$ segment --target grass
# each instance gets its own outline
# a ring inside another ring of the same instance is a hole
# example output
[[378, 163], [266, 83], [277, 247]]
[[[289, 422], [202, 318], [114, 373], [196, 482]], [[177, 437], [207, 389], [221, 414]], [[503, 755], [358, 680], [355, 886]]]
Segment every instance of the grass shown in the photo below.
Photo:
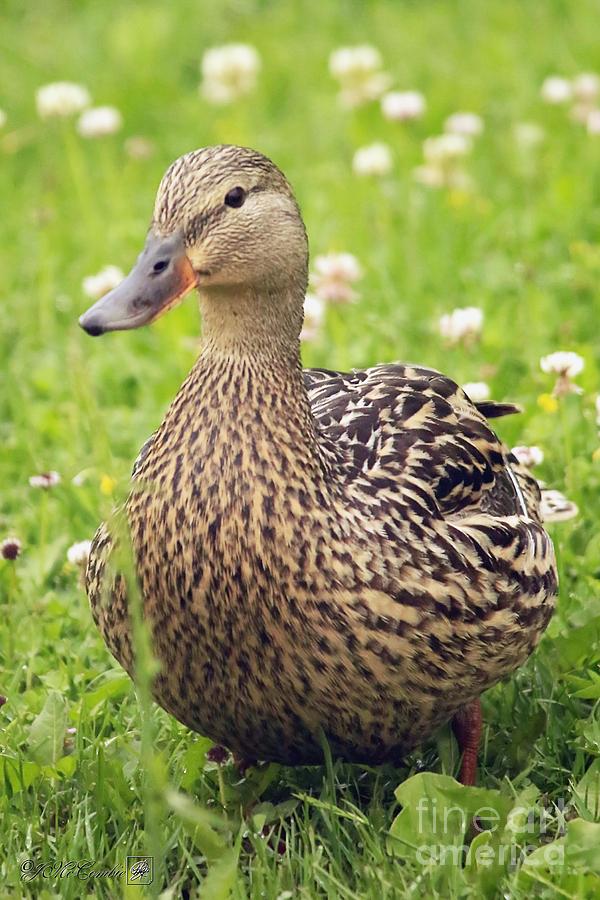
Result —
[[[597, 4], [591, 0], [526, 4], [510, 0], [456, 2], [199, 2], [147, 3], [50, 0], [42, 7], [7, 0], [0, 35], [0, 104], [9, 116], [0, 138], [1, 383], [0, 398], [0, 538], [16, 534], [25, 548], [16, 563], [0, 562], [2, 734], [0, 741], [0, 895], [10, 897], [137, 897], [163, 890], [165, 897], [305, 898], [420, 897], [596, 897], [599, 893], [599, 712], [600, 472], [594, 402], [599, 382], [598, 304], [600, 167], [597, 143], [561, 109], [542, 105], [538, 90], [545, 75], [598, 69]], [[151, 328], [92, 342], [76, 326], [85, 305], [81, 279], [109, 262], [128, 268], [141, 248], [158, 180], [169, 162], [190, 148], [223, 141], [253, 145], [275, 158], [296, 186], [315, 253], [338, 249], [355, 253], [366, 270], [356, 305], [330, 308], [322, 340], [305, 347], [304, 364], [346, 368], [403, 358], [440, 368], [460, 382], [487, 380], [495, 398], [520, 402], [525, 414], [500, 423], [507, 443], [538, 443], [547, 453], [539, 475], [578, 502], [581, 516], [554, 529], [562, 585], [558, 610], [534, 659], [483, 699], [487, 726], [476, 793], [444, 780], [454, 771], [455, 751], [447, 732], [408, 759], [404, 770], [355, 768], [330, 761], [323, 769], [258, 768], [244, 779], [205, 758], [210, 745], [143, 700], [103, 647], [65, 549], [87, 537], [126, 493], [130, 465], [192, 364], [199, 317], [191, 300]], [[350, 112], [339, 109], [326, 61], [335, 46], [366, 42], [378, 45], [397, 86], [423, 90], [429, 105], [424, 120], [404, 127], [383, 121], [376, 104]], [[413, 183], [410, 172], [421, 160], [421, 144], [456, 109], [472, 109], [484, 115], [487, 127], [467, 164], [476, 186], [472, 192], [430, 191]], [[204, 48], [231, 40], [254, 43], [264, 60], [259, 87], [252, 97], [229, 108], [210, 107], [198, 97], [198, 63]], [[122, 134], [96, 141], [79, 139], [71, 122], [38, 121], [33, 101], [37, 86], [60, 78], [86, 83], [97, 103], [113, 103], [126, 123]], [[127, 887], [123, 878], [62, 879], [51, 869], [24, 881], [22, 865], [89, 859], [98, 870], [123, 865], [125, 855], [155, 855], [156, 877], [151, 888]], [[561, 348], [583, 355], [582, 394], [562, 398], [555, 411], [547, 411], [552, 379], [539, 371], [539, 356]], [[485, 309], [483, 340], [468, 350], [443, 347], [435, 327], [440, 313], [469, 304]], [[394, 174], [380, 181], [355, 178], [350, 167], [355, 148], [382, 139], [394, 148]], [[438, 844], [491, 849], [492, 863], [440, 859], [438, 851], [418, 851]], [[547, 134], [539, 149], [526, 155], [515, 145], [513, 125], [537, 122]], [[142, 162], [124, 154], [123, 138], [138, 133], [153, 140], [156, 153]], [[495, 810], [497, 827], [471, 841], [468, 823], [475, 807]], [[29, 487], [28, 476], [51, 468], [61, 472], [62, 483], [48, 492]], [[570, 825], [555, 849], [559, 864], [531, 864], [561, 831], [560, 804]], [[431, 810], [460, 809], [469, 817], [441, 833]], [[528, 863], [499, 861], [498, 843], [534, 854]], [[511, 829], [519, 806], [531, 811], [536, 823]], [[415, 818], [422, 797], [428, 809]]]

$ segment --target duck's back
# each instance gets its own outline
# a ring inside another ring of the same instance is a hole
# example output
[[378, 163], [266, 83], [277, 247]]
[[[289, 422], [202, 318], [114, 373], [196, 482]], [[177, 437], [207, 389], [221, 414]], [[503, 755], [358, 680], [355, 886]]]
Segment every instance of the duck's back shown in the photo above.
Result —
[[[387, 480], [391, 482], [405, 481], [408, 469], [412, 478], [430, 493], [442, 517], [461, 517], [480, 511], [495, 516], [526, 515], [540, 522], [540, 491], [538, 483], [501, 442], [487, 420], [519, 411], [515, 405], [491, 402], [474, 404], [456, 383], [435, 370], [405, 364], [388, 364], [348, 373], [319, 369], [304, 369], [304, 377], [313, 413], [324, 435], [334, 444], [345, 449], [351, 477], [361, 477], [365, 483], [371, 480], [374, 491]], [[423, 501], [424, 497], [416, 497], [415, 512]]]

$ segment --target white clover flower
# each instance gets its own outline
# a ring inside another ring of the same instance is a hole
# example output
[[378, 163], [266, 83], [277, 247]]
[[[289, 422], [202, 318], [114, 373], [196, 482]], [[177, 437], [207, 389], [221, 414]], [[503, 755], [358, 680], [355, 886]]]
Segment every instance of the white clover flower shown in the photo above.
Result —
[[77, 542], [70, 546], [67, 551], [67, 560], [71, 565], [81, 567], [85, 566], [89, 557], [92, 542], [88, 539], [83, 541]]
[[594, 102], [600, 95], [600, 77], [595, 73], [581, 73], [573, 79], [572, 86], [572, 91], [574, 99], [586, 103]]
[[575, 77], [572, 83], [574, 104], [571, 108], [570, 115], [571, 119], [587, 126], [590, 132], [588, 121], [590, 116], [595, 112], [600, 94], [600, 77], [594, 73], [583, 73]]
[[332, 253], [327, 255], [316, 256], [314, 263], [315, 271], [311, 278], [314, 291], [320, 299], [337, 303], [347, 303], [356, 299], [357, 295], [351, 285], [363, 276], [362, 269], [356, 257], [349, 253]]
[[454, 188], [460, 190], [469, 190], [472, 186], [471, 180], [467, 173], [460, 168], [460, 161], [472, 150], [472, 143], [471, 138], [463, 134], [446, 133], [441, 135], [427, 138], [423, 145], [423, 152], [425, 159], [425, 165], [417, 168], [413, 173], [413, 177], [422, 184], [436, 188], [441, 187]]
[[456, 308], [450, 313], [442, 315], [439, 320], [439, 330], [441, 335], [448, 343], [453, 345], [462, 342], [467, 343], [471, 342], [479, 336], [482, 330], [484, 317], [482, 309], [475, 307], [467, 307], [465, 308]]
[[519, 445], [512, 448], [511, 452], [521, 464], [528, 468], [531, 468], [541, 464], [544, 459], [544, 453], [540, 447], [534, 445], [532, 446]]
[[445, 172], [440, 167], [432, 165], [424, 165], [415, 168], [412, 174], [414, 179], [421, 184], [433, 188], [440, 188], [446, 186], [446, 179]]
[[541, 88], [541, 97], [547, 103], [556, 105], [568, 102], [571, 98], [573, 93], [571, 83], [565, 78], [558, 76], [549, 76], [544, 81]]
[[540, 359], [540, 367], [544, 373], [549, 373], [571, 379], [575, 377], [583, 371], [584, 367], [584, 359], [578, 354], [571, 351], [558, 351], [545, 356]]
[[13, 561], [17, 559], [20, 555], [22, 550], [22, 545], [20, 540], [15, 537], [10, 537], [3, 540], [0, 544], [0, 557], [6, 560]]
[[329, 61], [330, 74], [339, 82], [341, 90], [339, 97], [341, 104], [347, 107], [354, 107], [371, 100], [378, 99], [389, 86], [391, 82], [390, 76], [386, 73], [381, 71], [382, 60], [379, 51], [371, 45], [356, 46], [339, 48], [331, 53]]
[[125, 141], [124, 146], [125, 151], [128, 156], [133, 159], [140, 160], [146, 159], [151, 157], [155, 151], [155, 145], [150, 139], [143, 136], [132, 136]]
[[570, 393], [581, 393], [581, 389], [572, 383], [572, 379], [582, 372], [584, 365], [584, 360], [579, 354], [569, 351], [558, 351], [540, 358], [540, 366], [543, 372], [550, 374], [555, 374], [557, 378], [553, 391], [556, 397]]
[[4, 127], [7, 121], [7, 115], [4, 110], [0, 109], [0, 128]]
[[34, 487], [47, 489], [58, 485], [61, 481], [61, 475], [56, 471], [49, 471], [38, 475], [30, 476], [29, 481], [30, 486]]
[[420, 92], [414, 91], [394, 91], [385, 94], [381, 100], [381, 108], [383, 117], [391, 121], [408, 121], [418, 119], [424, 114], [426, 107], [425, 97]]
[[489, 385], [485, 382], [471, 382], [463, 385], [463, 389], [469, 398], [474, 403], [483, 402], [489, 400], [491, 393]]
[[572, 105], [569, 113], [571, 120], [587, 126], [589, 115], [593, 112], [594, 108], [593, 104], [588, 101], [579, 101]]
[[339, 101], [342, 106], [348, 108], [353, 108], [361, 105], [367, 102], [378, 99], [385, 90], [390, 86], [391, 78], [387, 73], [381, 72], [374, 74], [364, 81], [359, 85], [343, 87], [339, 95]]
[[361, 45], [349, 47], [342, 47], [332, 51], [329, 60], [329, 72], [337, 80], [342, 83], [354, 79], [356, 75], [371, 74], [380, 70], [382, 66], [382, 59], [379, 50], [371, 45]]
[[56, 82], [45, 85], [36, 91], [36, 105], [39, 116], [43, 119], [54, 117], [63, 117], [73, 115], [80, 112], [90, 104], [91, 100], [88, 90], [82, 85], [69, 82]]
[[543, 142], [545, 138], [545, 131], [541, 126], [533, 122], [517, 122], [513, 128], [513, 134], [515, 141], [520, 149], [525, 151], [533, 149]]
[[82, 137], [89, 138], [96, 138], [110, 135], [119, 131], [122, 126], [122, 116], [117, 108], [110, 106], [101, 106], [85, 110], [81, 115], [77, 123], [77, 131]]
[[587, 130], [588, 134], [593, 135], [600, 135], [600, 109], [594, 109], [588, 113], [586, 121]]
[[471, 190], [473, 186], [472, 178], [461, 168], [454, 166], [449, 166], [443, 167], [439, 165], [429, 164], [421, 166], [415, 168], [412, 173], [413, 178], [419, 183], [430, 188], [450, 188], [465, 191]]
[[340, 253], [332, 253], [315, 257], [315, 267], [317, 274], [327, 277], [335, 277], [353, 282], [360, 279], [363, 273], [360, 264], [354, 255], [346, 252]]
[[446, 173], [446, 182], [448, 187], [451, 188], [462, 191], [471, 191], [473, 188], [473, 180], [469, 174], [460, 168], [451, 168]]
[[423, 145], [423, 151], [426, 162], [432, 165], [444, 166], [453, 163], [469, 154], [472, 148], [472, 142], [467, 136], [460, 134], [445, 134], [437, 136], [431, 137], [426, 139]]
[[598, 396], [597, 396], [595, 401], [596, 417], [596, 423], [600, 428], [600, 395]]
[[106, 266], [96, 274], [87, 276], [82, 280], [82, 291], [89, 297], [93, 299], [98, 299], [113, 289], [122, 282], [125, 276], [119, 267], [112, 265]]
[[363, 176], [383, 176], [389, 173], [392, 168], [392, 156], [390, 148], [386, 143], [377, 142], [370, 145], [360, 148], [355, 152], [353, 160], [353, 170], [356, 175]]
[[300, 336], [300, 341], [316, 341], [320, 335], [323, 325], [325, 317], [325, 300], [314, 294], [307, 292], [304, 303], [304, 317], [302, 330]]
[[445, 122], [444, 127], [445, 132], [470, 137], [476, 137], [482, 134], [484, 127], [484, 123], [482, 118], [478, 114], [470, 112], [457, 112], [448, 117]]
[[218, 105], [227, 105], [253, 92], [256, 87], [261, 64], [260, 56], [254, 46], [233, 43], [211, 48], [204, 53], [201, 63], [202, 82], [200, 88], [202, 95], [211, 103]]

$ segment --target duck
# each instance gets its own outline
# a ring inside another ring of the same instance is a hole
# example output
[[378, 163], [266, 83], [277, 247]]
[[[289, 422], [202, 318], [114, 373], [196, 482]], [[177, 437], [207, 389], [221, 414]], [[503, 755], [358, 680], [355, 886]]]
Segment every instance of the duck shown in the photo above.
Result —
[[[203, 333], [200, 353], [159, 427], [139, 451], [125, 508], [132, 554], [157, 669], [151, 685], [155, 701], [185, 726], [229, 748], [236, 757], [305, 766], [322, 763], [325, 741], [335, 758], [372, 765], [402, 763], [411, 751], [451, 722], [462, 756], [459, 779], [474, 784], [481, 727], [480, 694], [520, 668], [534, 650], [554, 611], [558, 581], [553, 545], [542, 520], [542, 495], [536, 481], [497, 436], [489, 421], [517, 410], [512, 404], [474, 403], [450, 377], [420, 365], [393, 363], [347, 372], [302, 368], [299, 341], [308, 276], [308, 241], [300, 210], [287, 178], [269, 158], [249, 148], [221, 144], [186, 153], [168, 168], [159, 186], [145, 246], [127, 278], [80, 317], [80, 326], [92, 337], [151, 324], [193, 290], [198, 294]], [[117, 541], [105, 522], [92, 540], [85, 584], [94, 619], [111, 653], [132, 678], [136, 671], [126, 578], [110, 563]]]

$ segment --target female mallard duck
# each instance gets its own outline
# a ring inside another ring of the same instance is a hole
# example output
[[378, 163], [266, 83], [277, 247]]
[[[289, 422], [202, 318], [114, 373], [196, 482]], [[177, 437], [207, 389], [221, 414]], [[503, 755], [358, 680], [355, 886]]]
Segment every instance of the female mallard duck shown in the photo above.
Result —
[[[478, 696], [527, 660], [548, 623], [556, 600], [557, 578], [552, 543], [541, 525], [538, 487], [490, 429], [485, 418], [514, 410], [492, 404], [474, 405], [455, 383], [433, 370], [392, 363], [348, 374], [300, 368], [299, 342], [307, 277], [307, 239], [301, 215], [287, 180], [271, 161], [251, 149], [222, 145], [188, 153], [170, 166], [160, 185], [146, 246], [126, 280], [83, 315], [79, 323], [91, 336], [153, 322], [194, 286], [198, 290], [204, 330], [203, 350], [158, 429], [142, 449], [132, 475], [137, 483], [126, 506], [143, 603], [160, 669], [153, 686], [155, 700], [184, 724], [246, 756], [295, 764], [321, 761], [323, 731], [334, 754], [353, 761], [396, 761], [453, 716], [463, 751], [462, 780], [473, 781], [479, 726]], [[103, 525], [94, 539], [87, 572], [87, 589], [96, 621], [111, 652], [131, 675], [135, 669], [124, 579], [102, 586], [111, 539]]]

